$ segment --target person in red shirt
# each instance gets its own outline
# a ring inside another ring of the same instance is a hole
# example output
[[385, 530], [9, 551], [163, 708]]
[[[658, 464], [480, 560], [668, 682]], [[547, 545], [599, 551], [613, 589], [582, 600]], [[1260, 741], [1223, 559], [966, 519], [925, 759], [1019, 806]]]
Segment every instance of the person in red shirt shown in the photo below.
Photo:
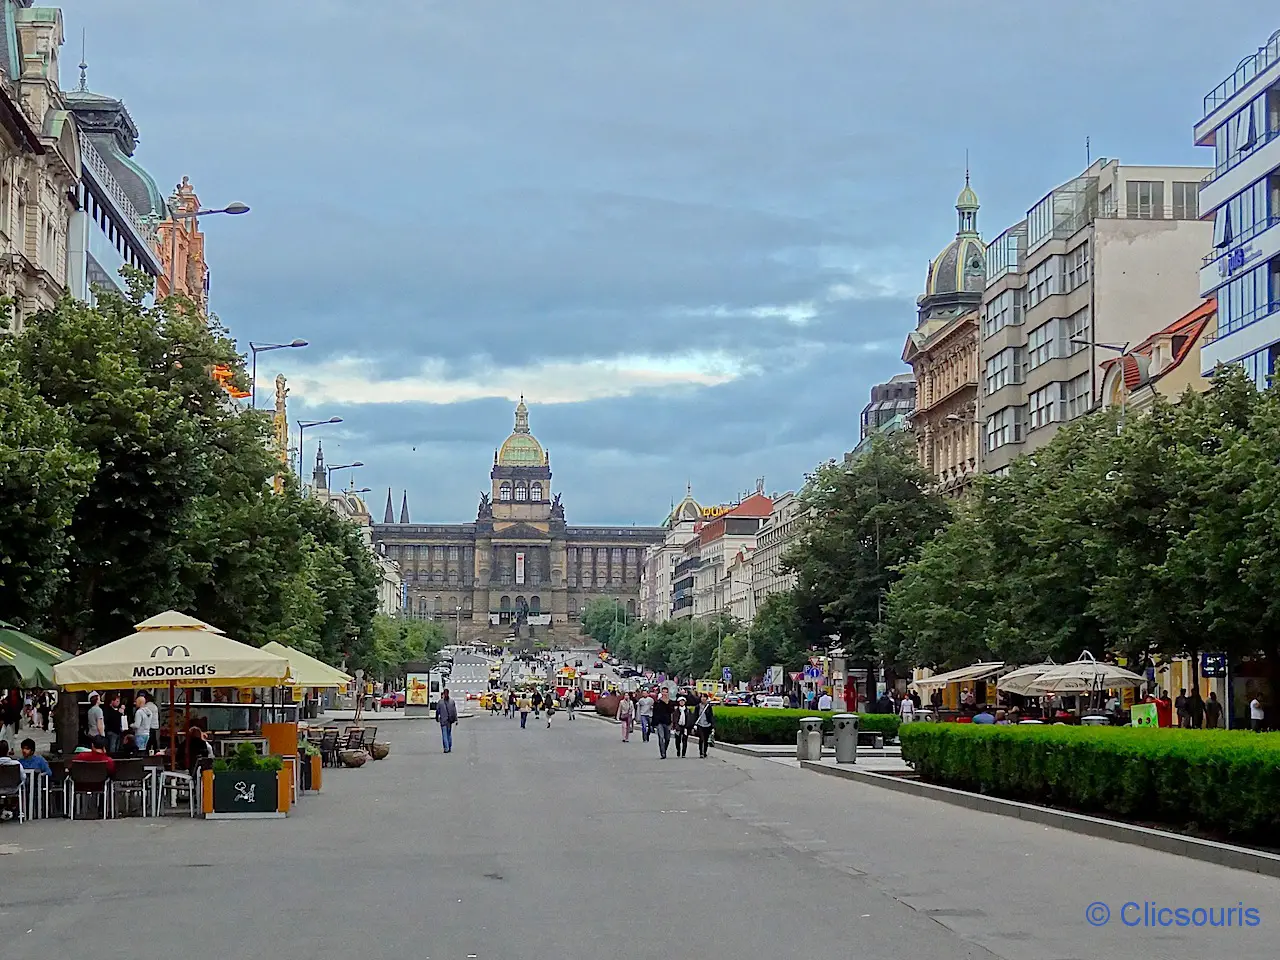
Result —
[[72, 759], [74, 763], [89, 762], [101, 762], [107, 764], [107, 769], [109, 775], [114, 773], [114, 760], [107, 753], [104, 746], [95, 743], [89, 751], [76, 754]]

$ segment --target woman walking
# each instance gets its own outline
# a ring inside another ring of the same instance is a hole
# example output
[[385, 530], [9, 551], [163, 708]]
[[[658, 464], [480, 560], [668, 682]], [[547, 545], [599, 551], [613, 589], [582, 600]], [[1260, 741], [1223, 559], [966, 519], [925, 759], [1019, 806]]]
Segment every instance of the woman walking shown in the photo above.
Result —
[[714, 717], [713, 708], [709, 696], [702, 696], [696, 711], [694, 727], [698, 742], [698, 756], [705, 759], [708, 755], [709, 742], [713, 733], [714, 723]]
[[520, 726], [522, 729], [526, 727], [527, 718], [532, 707], [531, 700], [527, 692], [520, 694], [519, 703], [519, 708]]
[[693, 718], [691, 709], [687, 705], [685, 696], [678, 696], [677, 701], [677, 707], [673, 713], [672, 728], [675, 745], [676, 757], [686, 757], [690, 729], [692, 725]]
[[545, 709], [547, 722], [546, 723], [547, 728], [550, 729], [552, 724], [552, 720], [556, 707], [556, 699], [554, 693], [549, 691], [546, 695], [543, 702]]
[[632, 729], [634, 721], [634, 706], [630, 698], [624, 695], [620, 698], [618, 706], [617, 717], [622, 727], [622, 738], [623, 742], [628, 742]]

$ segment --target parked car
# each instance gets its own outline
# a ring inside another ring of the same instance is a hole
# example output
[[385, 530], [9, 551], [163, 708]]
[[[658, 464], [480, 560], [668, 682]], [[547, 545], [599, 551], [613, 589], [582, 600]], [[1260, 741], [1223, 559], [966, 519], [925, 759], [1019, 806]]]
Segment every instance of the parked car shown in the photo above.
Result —
[[596, 660], [593, 665], [593, 668], [598, 669], [603, 668], [603, 662], [599, 660]]
[[405, 694], [402, 690], [397, 692], [390, 692], [383, 695], [380, 700], [380, 706], [385, 707], [399, 708], [405, 706]]
[[779, 708], [784, 709], [788, 707], [788, 703], [787, 698], [780, 696], [765, 696], [761, 701], [760, 706], [770, 708]]

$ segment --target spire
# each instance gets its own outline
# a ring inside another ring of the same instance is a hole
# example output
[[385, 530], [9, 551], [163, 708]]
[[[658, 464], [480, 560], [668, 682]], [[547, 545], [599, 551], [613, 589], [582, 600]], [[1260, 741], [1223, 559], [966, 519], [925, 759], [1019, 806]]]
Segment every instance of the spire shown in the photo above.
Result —
[[79, 80], [78, 91], [83, 92], [87, 92], [89, 88], [87, 84], [87, 64], [85, 54], [85, 39], [86, 31], [82, 27], [82, 57], [79, 66], [80, 73]]
[[528, 409], [524, 401], [523, 393], [521, 395], [515, 413], [515, 420], [514, 433], [530, 434]]
[[967, 150], [966, 152], [965, 177], [965, 184], [956, 201], [956, 208], [958, 216], [958, 230], [957, 235], [978, 235], [977, 220], [977, 214], [980, 207], [978, 196], [970, 184], [970, 173]]
[[405, 490], [402, 497], [402, 502], [400, 510], [400, 515], [399, 522], [403, 524], [408, 524], [410, 521], [407, 500], [407, 490]]
[[323, 490], [327, 488], [327, 477], [325, 469], [322, 446], [322, 440], [317, 444], [317, 451], [315, 465], [313, 472], [313, 487], [317, 490]]
[[387, 496], [383, 523], [390, 524], [395, 522], [395, 517], [392, 496], [392, 489], [388, 487], [388, 492]]

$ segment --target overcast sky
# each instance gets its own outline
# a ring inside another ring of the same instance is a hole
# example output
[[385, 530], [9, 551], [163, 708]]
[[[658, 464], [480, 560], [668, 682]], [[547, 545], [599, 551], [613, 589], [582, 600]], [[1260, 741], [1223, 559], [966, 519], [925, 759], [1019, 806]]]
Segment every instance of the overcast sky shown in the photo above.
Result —
[[521, 391], [530, 405], [532, 429], [548, 449], [570, 523], [659, 523], [688, 481], [704, 503], [732, 498], [763, 476], [770, 491], [796, 487], [813, 464], [853, 447], [870, 385], [897, 373], [928, 260], [952, 238], [967, 149], [988, 239], [1022, 217], [1040, 196], [1085, 167], [1085, 149], [1130, 163], [1206, 164], [1212, 155], [1190, 143], [1203, 96], [1280, 25], [1275, 2], [1236, 0], [1210, 8], [1184, 0], [1079, 0], [1066, 6], [1018, 0], [861, 2], [857, 0], [454, 0], [274, 0], [254, 4], [188, 0], [64, 0], [63, 86], [74, 87], [84, 29], [91, 89], [123, 98], [142, 133], [138, 158], [166, 191], [187, 174], [207, 206], [247, 201], [250, 215], [206, 220], [214, 308], [241, 343], [307, 338], [309, 349], [261, 354], [258, 378], [291, 377], [290, 419], [344, 417], [343, 425], [308, 432], [309, 450], [322, 434], [330, 463], [364, 461], [357, 475], [379, 517], [388, 486], [408, 490], [413, 520], [469, 521]]

